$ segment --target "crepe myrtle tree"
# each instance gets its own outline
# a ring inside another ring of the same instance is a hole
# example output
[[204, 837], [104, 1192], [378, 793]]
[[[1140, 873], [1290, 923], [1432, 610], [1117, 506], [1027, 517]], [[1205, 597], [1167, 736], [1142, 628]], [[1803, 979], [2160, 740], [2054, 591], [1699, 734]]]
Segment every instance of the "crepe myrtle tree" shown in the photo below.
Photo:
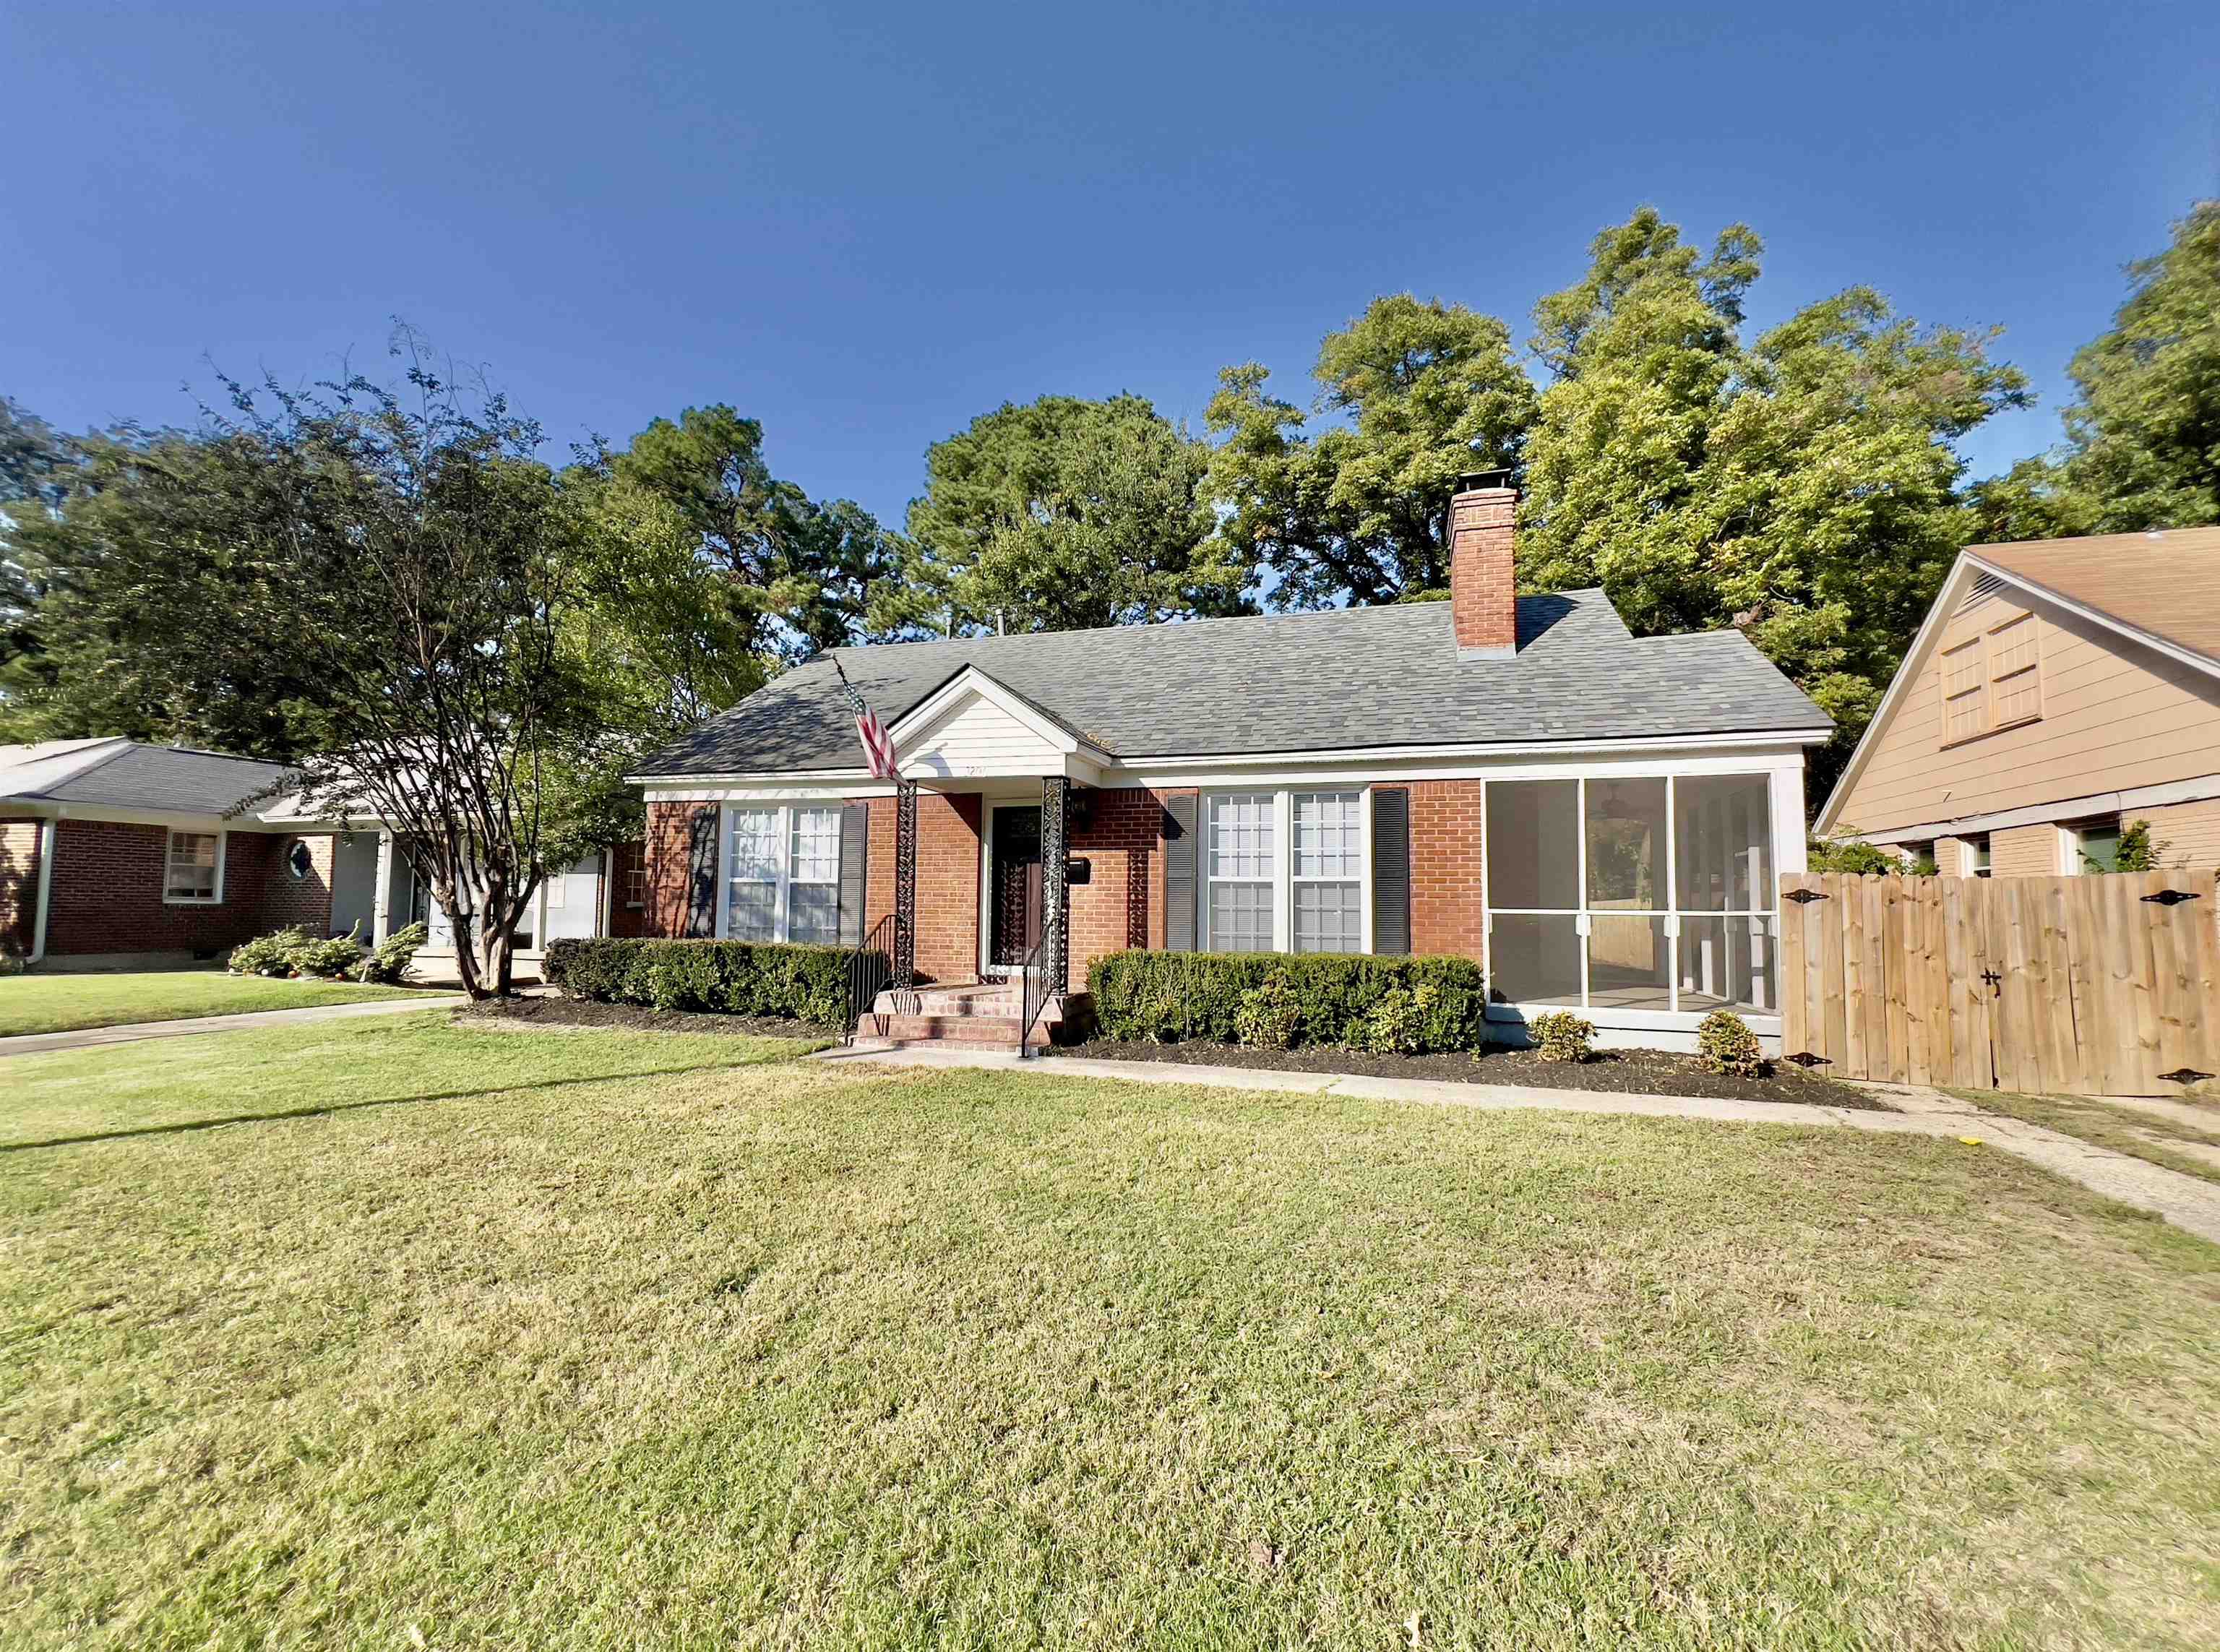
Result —
[[511, 988], [513, 936], [551, 862], [577, 851], [563, 800], [580, 795], [604, 727], [600, 688], [582, 651], [564, 646], [584, 515], [557, 473], [534, 458], [540, 433], [489, 390], [463, 390], [433, 370], [415, 338], [396, 338], [406, 383], [392, 389], [356, 374], [298, 390], [220, 377], [227, 396], [199, 439], [134, 475], [132, 508], [112, 513], [106, 541], [85, 552], [74, 625], [103, 632], [109, 647], [175, 705], [189, 708], [259, 674], [289, 681], [290, 780], [307, 815], [374, 818], [390, 826], [455, 931], [461, 984], [475, 998]]

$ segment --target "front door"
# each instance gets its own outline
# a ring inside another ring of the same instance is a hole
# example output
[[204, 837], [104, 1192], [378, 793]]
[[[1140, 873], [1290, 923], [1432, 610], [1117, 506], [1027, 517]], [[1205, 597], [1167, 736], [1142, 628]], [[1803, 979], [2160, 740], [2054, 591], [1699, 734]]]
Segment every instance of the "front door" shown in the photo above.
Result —
[[1013, 970], [1026, 964], [1040, 939], [1043, 880], [1040, 807], [1037, 806], [997, 806], [990, 814], [988, 963], [991, 970]]

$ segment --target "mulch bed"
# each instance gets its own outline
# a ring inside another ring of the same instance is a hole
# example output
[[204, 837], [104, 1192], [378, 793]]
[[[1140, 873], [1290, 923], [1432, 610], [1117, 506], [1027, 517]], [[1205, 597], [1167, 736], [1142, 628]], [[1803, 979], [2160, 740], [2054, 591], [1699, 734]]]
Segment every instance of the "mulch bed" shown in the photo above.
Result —
[[1711, 1073], [1693, 1057], [1650, 1050], [1605, 1050], [1583, 1063], [1545, 1063], [1535, 1050], [1492, 1048], [1477, 1059], [1464, 1054], [1380, 1055], [1327, 1047], [1266, 1050], [1201, 1042], [1165, 1044], [1096, 1039], [1051, 1050], [1050, 1055], [1108, 1060], [1175, 1063], [1238, 1068], [1442, 1080], [1588, 1091], [1742, 1100], [1889, 1111], [1874, 1095], [1838, 1082], [1809, 1076], [1793, 1066], [1776, 1063], [1768, 1079], [1745, 1079]]
[[548, 995], [540, 995], [491, 1001], [458, 1007], [453, 1019], [460, 1025], [482, 1020], [551, 1030], [614, 1029], [813, 1039], [838, 1038], [840, 1031], [795, 1019], [672, 1011]]

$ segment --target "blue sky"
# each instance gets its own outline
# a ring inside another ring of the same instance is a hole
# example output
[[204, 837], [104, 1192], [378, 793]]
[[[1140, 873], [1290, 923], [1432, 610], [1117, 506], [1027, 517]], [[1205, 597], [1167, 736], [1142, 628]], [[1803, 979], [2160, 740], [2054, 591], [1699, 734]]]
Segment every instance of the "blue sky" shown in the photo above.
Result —
[[2067, 360], [2119, 302], [2123, 261], [2163, 246], [2169, 220], [2220, 188], [2220, 6], [2200, 4], [1659, 8], [1258, 6], [311, 5], [11, 6], [0, 14], [8, 141], [18, 162], [0, 268], [0, 389], [60, 425], [189, 420], [204, 356], [233, 371], [311, 377], [342, 358], [380, 370], [390, 316], [402, 315], [461, 360], [483, 363], [562, 446], [589, 428], [621, 439], [656, 415], [723, 400], [764, 421], [773, 466], [820, 496], [850, 496], [895, 522], [921, 483], [925, 446], [1005, 400], [1133, 390], [1198, 427], [1219, 366], [1254, 358], [1298, 401], [1319, 340], [1381, 291], [1411, 290], [1506, 315], [1522, 340], [1533, 299], [1577, 277], [1593, 231], [1647, 201], [1702, 240], [1741, 218], [1768, 243], [1755, 322], [1859, 281], [1925, 321], [2006, 327], [2001, 352], [2034, 376], [2041, 409], [1997, 421], [1967, 445], [1981, 472], [2055, 441]]

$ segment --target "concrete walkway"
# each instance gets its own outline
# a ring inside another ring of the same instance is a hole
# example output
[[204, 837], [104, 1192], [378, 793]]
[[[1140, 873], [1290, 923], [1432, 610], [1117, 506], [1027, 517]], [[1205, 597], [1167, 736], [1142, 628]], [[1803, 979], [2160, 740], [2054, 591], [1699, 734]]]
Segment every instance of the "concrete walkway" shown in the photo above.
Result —
[[0, 1038], [0, 1057], [146, 1040], [408, 1013], [452, 1007], [467, 1001], [461, 994], [426, 993], [408, 997], [163, 1021], [124, 1024]]
[[1563, 1090], [1524, 1086], [1245, 1069], [1147, 1061], [1106, 1061], [1058, 1057], [1021, 1063], [1013, 1051], [944, 1047], [876, 1048], [867, 1044], [820, 1052], [808, 1059], [831, 1063], [903, 1067], [967, 1067], [1153, 1083], [1290, 1092], [1500, 1110], [1537, 1110], [1848, 1128], [1868, 1131], [1974, 1140], [2029, 1161], [2106, 1197], [2154, 1213], [2203, 1239], [2220, 1244], [2220, 1186], [2005, 1116], [1980, 1112], [1970, 1104], [1924, 1087], [1863, 1085], [1895, 1112], [1746, 1100]]

